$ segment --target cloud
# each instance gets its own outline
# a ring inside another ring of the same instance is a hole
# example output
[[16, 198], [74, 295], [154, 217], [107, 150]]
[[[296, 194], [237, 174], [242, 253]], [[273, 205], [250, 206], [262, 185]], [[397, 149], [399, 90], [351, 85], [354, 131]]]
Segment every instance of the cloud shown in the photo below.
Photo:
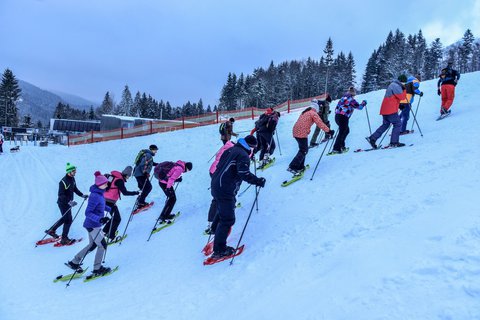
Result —
[[426, 39], [430, 42], [436, 39], [436, 38], [440, 38], [441, 42], [446, 46], [451, 44], [461, 39], [466, 29], [458, 24], [450, 23], [452, 22], [433, 21], [428, 24], [421, 29]]

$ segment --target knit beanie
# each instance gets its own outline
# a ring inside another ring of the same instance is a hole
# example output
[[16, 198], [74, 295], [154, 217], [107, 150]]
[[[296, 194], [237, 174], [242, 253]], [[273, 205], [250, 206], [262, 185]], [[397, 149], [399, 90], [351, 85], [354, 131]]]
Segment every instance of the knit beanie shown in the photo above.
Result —
[[407, 76], [404, 74], [400, 74], [402, 75], [398, 76], [397, 80], [403, 83], [406, 83], [407, 81]]
[[257, 147], [257, 140], [253, 135], [249, 135], [244, 138], [246, 143], [251, 147], [253, 148]]
[[186, 171], [191, 171], [193, 166], [191, 162], [187, 162], [186, 161], [185, 166]]
[[134, 169], [130, 166], [128, 166], [122, 171], [122, 175], [129, 177], [131, 177], [133, 170]]
[[103, 175], [99, 172], [101, 171], [97, 171], [94, 173], [95, 177], [95, 185], [97, 186], [101, 186], [107, 183], [108, 183], [108, 179]]
[[155, 151], [153, 150], [158, 150], [158, 147], [156, 145], [152, 144], [151, 146], [150, 144], [149, 150]]
[[75, 170], [76, 170], [76, 166], [72, 165], [74, 164], [68, 163], [66, 165], [66, 172], [67, 174]]
[[235, 121], [235, 119], [233, 117], [229, 119], [229, 122], [234, 123]]

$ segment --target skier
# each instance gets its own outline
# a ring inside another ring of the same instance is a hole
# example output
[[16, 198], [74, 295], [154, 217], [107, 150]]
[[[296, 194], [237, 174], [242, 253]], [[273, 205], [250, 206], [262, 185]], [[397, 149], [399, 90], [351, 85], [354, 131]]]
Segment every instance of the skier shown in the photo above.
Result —
[[336, 139], [331, 154], [338, 154], [343, 153], [349, 151], [345, 146], [345, 140], [349, 133], [349, 119], [353, 113], [354, 109], [362, 110], [364, 106], [368, 103], [364, 100], [359, 104], [355, 99], [356, 92], [353, 86], [349, 88], [349, 89], [339, 101], [336, 107], [335, 112], [335, 123], [339, 126], [337, 138]]
[[3, 149], [4, 137], [2, 133], [0, 131], [0, 154], [3, 153]]
[[215, 232], [214, 243], [214, 251], [212, 258], [217, 259], [234, 254], [236, 249], [226, 245], [226, 242], [230, 229], [235, 224], [235, 215], [236, 195], [241, 185], [242, 180], [260, 187], [264, 187], [266, 182], [265, 178], [260, 178], [251, 173], [249, 169], [250, 161], [249, 156], [257, 144], [256, 137], [249, 135], [244, 138], [239, 139], [235, 146], [225, 151], [221, 157], [211, 181], [211, 194], [215, 199], [217, 206], [217, 213], [214, 221], [212, 225], [216, 225]]
[[[232, 141], [227, 141], [217, 152], [215, 156], [215, 160], [214, 161], [210, 167], [209, 172], [211, 179], [216, 170], [221, 157], [225, 151], [229, 149], [235, 145]], [[217, 207], [215, 198], [212, 198], [208, 214], [208, 224], [206, 230], [205, 228], [205, 233], [209, 234], [213, 234], [212, 229], [212, 223], [216, 214], [217, 210]]]
[[[330, 108], [330, 104], [332, 101], [332, 99], [328, 92], [325, 100], [318, 100], [318, 113], [323, 122], [330, 128], [330, 123], [328, 119], [328, 115], [331, 113]], [[321, 130], [317, 125], [310, 141], [310, 148], [318, 146], [317, 140]], [[324, 142], [334, 137], [327, 134], [326, 134], [324, 138], [321, 142]]]
[[152, 185], [149, 179], [152, 168], [158, 164], [153, 161], [153, 157], [154, 157], [158, 151], [158, 147], [155, 145], [150, 145], [149, 149], [144, 149], [140, 151], [135, 162], [134, 175], [137, 181], [138, 187], [141, 191], [140, 195], [137, 202], [137, 208], [141, 208], [147, 206], [146, 198], [152, 189]]
[[94, 266], [93, 275], [100, 276], [112, 271], [110, 268], [102, 266], [102, 260], [107, 246], [102, 229], [102, 224], [106, 224], [109, 220], [109, 218], [104, 216], [104, 211], [111, 211], [110, 207], [106, 206], [104, 195], [105, 190], [108, 186], [108, 179], [97, 170], [95, 173], [95, 183], [90, 188], [90, 195], [85, 213], [86, 218], [82, 226], [87, 230], [89, 237], [89, 244], [76, 254], [73, 259], [65, 264], [80, 273], [83, 272], [81, 265], [83, 260], [87, 254], [97, 248], [94, 261]]
[[310, 129], [314, 122], [318, 126], [324, 131], [332, 136], [334, 135], [334, 130], [330, 130], [328, 126], [323, 123], [317, 112], [318, 103], [316, 99], [311, 101], [311, 105], [302, 112], [299, 118], [295, 124], [293, 128], [293, 136], [296, 140], [299, 146], [299, 150], [294, 158], [289, 165], [288, 171], [293, 173], [295, 175], [301, 174], [305, 167], [304, 162], [305, 162], [305, 158], [308, 152], [308, 136], [310, 132]]
[[56, 229], [63, 225], [63, 229], [60, 243], [63, 245], [69, 245], [73, 244], [75, 240], [67, 238], [72, 222], [72, 218], [71, 209], [77, 204], [74, 200], [74, 193], [83, 198], [87, 199], [89, 195], [85, 195], [77, 188], [75, 179], [76, 169], [74, 165], [67, 163], [66, 166], [66, 174], [59, 183], [57, 203], [61, 213], [61, 218], [49, 229], [44, 232], [57, 239]]
[[401, 130], [400, 135], [408, 134], [410, 131], [406, 129], [407, 125], [410, 115], [411, 107], [413, 103], [415, 94], [417, 94], [421, 97], [423, 96], [423, 92], [419, 90], [420, 82], [420, 78], [418, 75], [417, 77], [411, 76], [407, 78], [405, 75], [401, 75], [400, 82], [405, 83], [406, 93], [406, 99], [400, 101], [399, 109], [401, 110], [400, 116], [401, 122]]
[[219, 132], [221, 135], [221, 139], [224, 145], [225, 143], [231, 139], [231, 135], [232, 136], [238, 137], [238, 134], [234, 132], [233, 131], [233, 124], [235, 121], [236, 120], [232, 117], [227, 121], [221, 124], [219, 128]]
[[187, 172], [192, 170], [192, 163], [179, 160], [176, 163], [168, 161], [158, 164], [155, 168], [154, 173], [155, 177], [159, 180], [159, 184], [161, 188], [167, 197], [165, 205], [160, 215], [161, 223], [169, 223], [169, 220], [173, 219], [175, 215], [171, 213], [176, 202], [176, 198], [175, 191], [173, 187], [174, 183], [182, 181], [182, 173]]
[[401, 147], [406, 145], [399, 142], [399, 136], [401, 129], [401, 123], [399, 115], [398, 116], [399, 103], [406, 98], [406, 93], [405, 88], [399, 80], [393, 80], [387, 88], [384, 98], [381, 105], [380, 112], [383, 118], [383, 123], [372, 135], [365, 138], [375, 150], [377, 148], [376, 141], [390, 126], [392, 123], [393, 128], [389, 147]]
[[109, 239], [112, 242], [120, 239], [115, 239], [116, 232], [119, 225], [121, 221], [121, 216], [118, 208], [116, 202], [121, 198], [121, 194], [128, 196], [140, 195], [140, 191], [128, 191], [125, 186], [125, 182], [131, 177], [133, 170], [131, 166], [127, 166], [122, 172], [116, 171], [112, 171], [109, 176], [109, 184], [107, 189], [104, 195], [106, 201], [106, 205], [111, 208], [110, 215], [111, 213], [111, 219], [109, 223], [104, 226], [103, 231]]
[[279, 118], [279, 113], [274, 111], [272, 108], [267, 108], [266, 112], [260, 116], [258, 120], [255, 123], [255, 128], [251, 131], [251, 135], [256, 132], [258, 144], [254, 151], [255, 154], [259, 150], [261, 150], [259, 158], [261, 162], [260, 167], [261, 168], [274, 160], [269, 157], [273, 154], [276, 146], [273, 137]]
[[454, 98], [455, 94], [455, 88], [460, 78], [460, 73], [452, 68], [453, 66], [453, 61], [449, 60], [446, 68], [442, 69], [439, 77], [438, 84], [437, 83], [438, 88], [437, 92], [440, 97], [441, 94], [441, 108], [440, 112], [441, 116], [447, 114], [451, 112], [450, 108], [453, 103]]

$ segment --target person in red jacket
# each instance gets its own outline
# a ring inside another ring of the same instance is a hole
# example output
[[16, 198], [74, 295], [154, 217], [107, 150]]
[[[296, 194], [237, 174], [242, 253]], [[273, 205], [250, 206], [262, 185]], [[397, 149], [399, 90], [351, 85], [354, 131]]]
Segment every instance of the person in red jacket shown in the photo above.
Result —
[[377, 148], [376, 141], [392, 124], [393, 128], [391, 136], [390, 147], [403, 147], [405, 144], [399, 142], [399, 138], [402, 123], [398, 113], [400, 102], [406, 98], [406, 90], [404, 85], [398, 80], [394, 80], [387, 88], [380, 110], [380, 113], [383, 118], [383, 123], [372, 135], [365, 138], [375, 150]]
[[305, 168], [304, 161], [305, 163], [305, 158], [308, 152], [308, 137], [310, 133], [311, 126], [315, 123], [318, 127], [327, 133], [331, 136], [335, 135], [334, 134], [334, 130], [330, 130], [328, 126], [323, 122], [317, 112], [318, 103], [317, 100], [312, 100], [311, 106], [305, 109], [301, 114], [299, 118], [295, 124], [293, 128], [293, 136], [296, 140], [299, 146], [299, 150], [294, 158], [289, 165], [288, 171], [292, 172], [294, 175], [301, 174]]

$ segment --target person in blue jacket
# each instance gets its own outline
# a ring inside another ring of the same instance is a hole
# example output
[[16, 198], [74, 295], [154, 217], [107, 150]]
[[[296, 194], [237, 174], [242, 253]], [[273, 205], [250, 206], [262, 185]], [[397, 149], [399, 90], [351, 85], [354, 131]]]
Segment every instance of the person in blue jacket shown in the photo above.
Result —
[[104, 211], [111, 211], [110, 207], [106, 206], [105, 202], [104, 193], [108, 185], [108, 179], [97, 170], [95, 173], [95, 184], [90, 187], [90, 193], [87, 207], [85, 213], [86, 218], [83, 225], [87, 230], [89, 237], [89, 244], [79, 252], [75, 256], [71, 261], [68, 261], [67, 265], [78, 272], [83, 272], [81, 265], [83, 260], [87, 254], [97, 248], [95, 257], [93, 275], [102, 275], [111, 271], [110, 268], [102, 266], [102, 261], [107, 245], [104, 234], [102, 230], [102, 225], [108, 222], [110, 219], [104, 216]]
[[408, 134], [410, 131], [406, 129], [408, 121], [410, 117], [410, 113], [411, 107], [413, 103], [415, 94], [419, 95], [421, 97], [423, 96], [423, 92], [419, 90], [420, 83], [419, 76], [416, 77], [412, 76], [407, 77], [404, 75], [399, 76], [399, 81], [405, 84], [406, 94], [406, 99], [400, 101], [399, 108], [401, 111], [400, 115], [401, 125], [401, 130], [400, 135]]

